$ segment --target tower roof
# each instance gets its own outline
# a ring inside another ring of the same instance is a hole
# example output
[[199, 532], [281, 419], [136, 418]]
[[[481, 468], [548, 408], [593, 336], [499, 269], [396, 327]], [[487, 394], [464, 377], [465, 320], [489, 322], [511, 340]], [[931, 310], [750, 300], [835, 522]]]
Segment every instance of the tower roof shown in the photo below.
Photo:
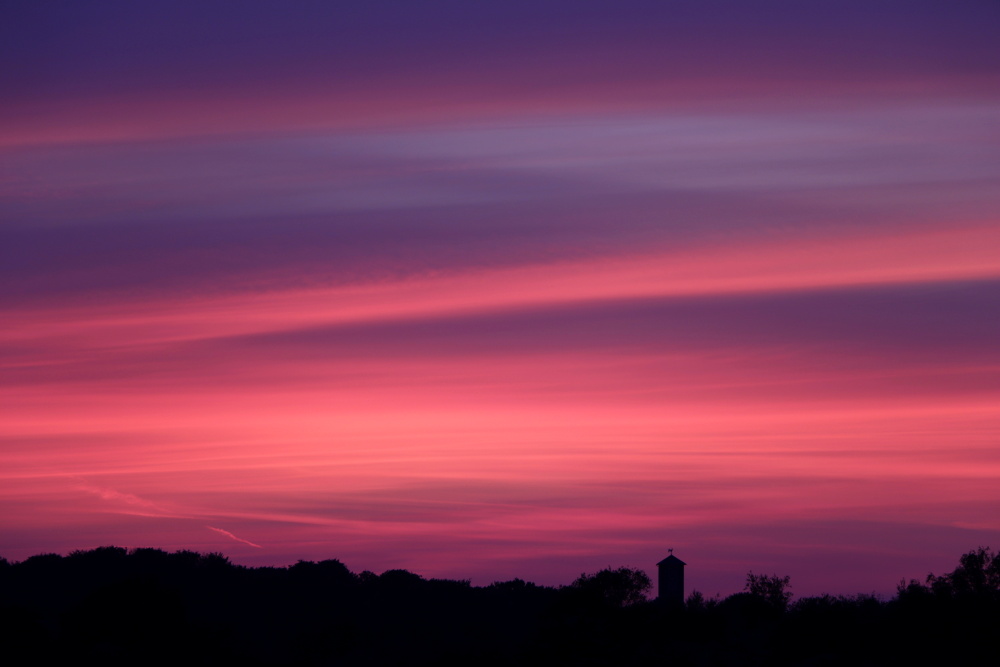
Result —
[[683, 566], [687, 564], [678, 558], [672, 554], [671, 554], [656, 564], [658, 567], [661, 566], [671, 564], [678, 564]]

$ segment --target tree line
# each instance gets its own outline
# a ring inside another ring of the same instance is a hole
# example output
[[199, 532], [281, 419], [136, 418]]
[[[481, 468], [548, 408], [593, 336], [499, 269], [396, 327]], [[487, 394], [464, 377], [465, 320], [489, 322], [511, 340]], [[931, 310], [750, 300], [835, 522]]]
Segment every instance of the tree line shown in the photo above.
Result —
[[952, 572], [899, 583], [895, 597], [883, 599], [871, 594], [792, 598], [789, 577], [748, 573], [744, 591], [720, 599], [693, 592], [681, 608], [669, 608], [646, 598], [652, 583], [643, 571], [624, 567], [583, 574], [566, 587], [541, 586], [518, 579], [477, 587], [464, 580], [428, 579], [404, 570], [353, 573], [338, 560], [302, 561], [288, 567], [246, 567], [233, 564], [223, 554], [106, 547], [63, 555], [41, 554], [13, 564], [0, 558], [0, 634], [9, 655], [31, 655], [33, 662], [92, 659], [113, 663], [195, 664], [239, 661], [253, 665], [510, 665], [541, 661], [586, 665], [676, 664], [681, 665], [879, 665], [913, 659], [973, 660], [985, 650], [995, 655], [995, 629], [1000, 626], [1000, 556], [987, 547], [967, 552]]

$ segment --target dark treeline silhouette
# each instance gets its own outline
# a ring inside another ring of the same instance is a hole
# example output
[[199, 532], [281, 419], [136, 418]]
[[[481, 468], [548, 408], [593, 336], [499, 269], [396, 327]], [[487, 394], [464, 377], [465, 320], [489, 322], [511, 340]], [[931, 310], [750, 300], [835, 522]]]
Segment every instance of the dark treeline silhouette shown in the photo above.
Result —
[[749, 573], [744, 591], [719, 600], [693, 592], [681, 607], [645, 600], [652, 583], [640, 569], [620, 568], [585, 574], [569, 585], [553, 589], [517, 579], [476, 588], [467, 581], [428, 579], [404, 570], [353, 573], [337, 560], [298, 563], [286, 568], [236, 566], [223, 555], [107, 547], [67, 555], [42, 554], [14, 564], [0, 558], [0, 624], [6, 656], [31, 656], [32, 665], [95, 659], [104, 664], [214, 664], [238, 661], [252, 665], [484, 665], [563, 664], [592, 665], [878, 665], [939, 660], [954, 664], [996, 655], [996, 628], [1000, 627], [1000, 556], [983, 547], [962, 556], [954, 572], [901, 583], [894, 598], [884, 600], [872, 595], [806, 597], [791, 601], [789, 578]]

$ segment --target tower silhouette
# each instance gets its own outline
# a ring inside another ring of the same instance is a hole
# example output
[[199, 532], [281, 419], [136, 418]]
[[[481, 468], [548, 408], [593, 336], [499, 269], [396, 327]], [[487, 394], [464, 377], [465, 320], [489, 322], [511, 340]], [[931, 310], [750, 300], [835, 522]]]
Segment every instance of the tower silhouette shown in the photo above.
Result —
[[658, 603], [674, 607], [683, 607], [684, 593], [684, 568], [686, 563], [673, 555], [671, 548], [667, 557], [657, 563], [658, 573]]

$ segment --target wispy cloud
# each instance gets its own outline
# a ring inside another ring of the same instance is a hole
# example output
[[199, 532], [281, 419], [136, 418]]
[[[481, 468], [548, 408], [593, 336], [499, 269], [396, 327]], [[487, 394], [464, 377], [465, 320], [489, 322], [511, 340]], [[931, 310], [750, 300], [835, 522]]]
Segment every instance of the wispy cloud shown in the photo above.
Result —
[[[204, 513], [199, 511], [183, 512], [171, 512], [151, 501], [130, 493], [124, 493], [111, 488], [85, 484], [77, 485], [78, 489], [94, 495], [103, 500], [132, 507], [143, 508], [139, 511], [123, 508], [116, 510], [122, 513], [140, 516], [163, 518], [195, 519]], [[212, 526], [205, 527], [232, 540], [262, 550], [262, 545], [241, 538], [229, 531]]]
[[137, 512], [123, 507], [124, 513], [135, 514], [146, 516], [165, 516], [176, 517], [175, 513], [166, 510], [154, 502], [129, 493], [124, 493], [111, 488], [84, 484], [76, 486], [80, 490], [92, 494], [103, 500], [130, 507], [143, 508], [146, 512]]
[[241, 543], [260, 549], [264, 547], [242, 538], [241, 538], [226, 530], [211, 526], [204, 526], [208, 529], [225, 536], [237, 542]]

